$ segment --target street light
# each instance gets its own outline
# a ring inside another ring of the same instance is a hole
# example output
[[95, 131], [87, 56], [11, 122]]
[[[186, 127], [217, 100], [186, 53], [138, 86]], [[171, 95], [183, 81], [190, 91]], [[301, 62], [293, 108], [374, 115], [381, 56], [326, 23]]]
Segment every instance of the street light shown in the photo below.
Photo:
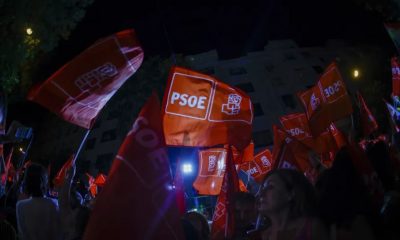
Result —
[[188, 163], [185, 163], [183, 164], [181, 169], [184, 174], [189, 174], [193, 172], [193, 169], [192, 164]]
[[33, 34], [33, 30], [32, 29], [28, 27], [27, 29], [26, 27], [26, 31], [27, 35], [32, 35]]
[[354, 69], [353, 72], [353, 78], [356, 78], [354, 79], [359, 78], [360, 74], [360, 73], [358, 69]]

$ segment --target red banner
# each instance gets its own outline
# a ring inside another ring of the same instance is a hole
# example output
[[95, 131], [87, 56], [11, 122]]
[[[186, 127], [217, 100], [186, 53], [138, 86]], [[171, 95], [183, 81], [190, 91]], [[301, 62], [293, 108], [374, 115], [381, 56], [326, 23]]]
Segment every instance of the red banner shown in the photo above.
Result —
[[313, 136], [317, 136], [326, 130], [326, 129], [330, 124], [351, 114], [353, 110], [351, 100], [347, 93], [346, 87], [338, 69], [335, 63], [331, 63], [320, 78], [316, 85], [308, 90], [298, 94], [301, 101], [305, 108], [311, 131]]
[[55, 188], [61, 188], [64, 183], [66, 175], [66, 172], [71, 168], [73, 164], [74, 155], [73, 153], [70, 157], [64, 164], [58, 172], [54, 179], [53, 178], [53, 183]]
[[94, 185], [95, 184], [100, 187], [103, 187], [104, 186], [106, 182], [107, 176], [103, 174], [99, 174], [94, 181]]
[[395, 96], [400, 96], [400, 65], [397, 57], [392, 57], [391, 61], [392, 79], [392, 94]]
[[230, 144], [235, 146], [238, 150], [242, 150], [250, 143], [253, 115], [252, 103], [249, 97], [245, 93], [226, 84], [210, 76], [187, 69], [179, 67], [172, 67], [164, 97], [163, 107], [164, 113], [163, 117], [164, 131], [167, 145], [180, 146], [192, 146], [209, 147], [221, 144]]
[[364, 136], [366, 137], [378, 129], [378, 125], [375, 119], [365, 102], [362, 96], [358, 91], [357, 93], [357, 97], [359, 102], [360, 114], [360, 121]]
[[92, 127], [98, 114], [107, 102], [128, 78], [134, 74], [141, 65], [143, 58], [143, 51], [139, 44], [134, 30], [125, 30], [99, 40], [71, 61], [65, 65], [39, 86], [32, 87], [27, 99], [38, 103], [55, 113], [66, 121], [88, 129]]
[[273, 161], [272, 154], [269, 149], [265, 149], [254, 157], [254, 161], [246, 162], [240, 165], [240, 168], [253, 178], [257, 183], [262, 183], [263, 180], [267, 173], [272, 170]]
[[240, 191], [239, 186], [239, 181], [233, 160], [232, 153], [231, 149], [229, 149], [227, 159], [227, 170], [224, 176], [223, 185], [221, 189], [221, 193], [219, 194], [215, 208], [213, 218], [213, 222], [211, 228], [211, 240], [227, 239], [231, 239], [233, 236], [235, 227], [234, 218], [234, 204], [233, 200], [234, 194]]
[[220, 192], [224, 174], [225, 174], [226, 164], [226, 158], [227, 154], [226, 149], [222, 148], [210, 148], [212, 149], [200, 150], [199, 153], [199, 166], [198, 175], [193, 184], [193, 187], [197, 190], [199, 194], [212, 195], [218, 195]]
[[141, 111], [139, 115], [121, 146], [116, 157], [113, 162], [106, 184], [97, 198], [84, 235], [84, 240], [121, 239], [184, 239], [178, 209], [176, 203], [176, 197], [169, 168], [169, 162], [163, 137], [159, 103], [156, 95], [153, 94]]
[[232, 148], [234, 163], [237, 164], [243, 164], [241, 163], [252, 161], [254, 158], [254, 144], [252, 140], [247, 147], [244, 150], [240, 151], [233, 147]]

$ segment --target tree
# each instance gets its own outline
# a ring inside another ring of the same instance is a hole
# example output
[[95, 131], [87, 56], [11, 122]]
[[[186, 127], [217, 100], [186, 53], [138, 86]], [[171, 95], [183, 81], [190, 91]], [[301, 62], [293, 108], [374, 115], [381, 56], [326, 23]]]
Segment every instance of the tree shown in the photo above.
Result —
[[[26, 76], [35, 65], [39, 57], [55, 48], [61, 39], [67, 39], [76, 25], [84, 16], [86, 7], [94, 1], [92, 0], [11, 0], [13, 1], [0, 0], [0, 15], [2, 16], [0, 22], [0, 37], [1, 41], [0, 48], [0, 82], [6, 92], [10, 92], [21, 84], [21, 79], [25, 79], [29, 82], [29, 78]], [[27, 87], [31, 84], [23, 84]]]

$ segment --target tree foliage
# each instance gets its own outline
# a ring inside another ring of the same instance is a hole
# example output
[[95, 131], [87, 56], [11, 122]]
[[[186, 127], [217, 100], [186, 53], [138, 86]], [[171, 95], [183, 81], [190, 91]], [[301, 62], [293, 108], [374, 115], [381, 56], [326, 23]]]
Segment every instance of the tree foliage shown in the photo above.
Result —
[[[84, 16], [86, 7], [94, 1], [92, 0], [9, 0], [0, 0], [0, 37], [1, 41], [0, 48], [0, 68], [1, 72], [0, 79], [1, 84], [6, 91], [10, 92], [17, 87], [23, 77], [25, 70], [35, 65], [38, 58], [43, 54], [50, 51], [55, 48], [61, 39], [67, 39], [76, 25]], [[28, 35], [28, 28], [32, 31]]]

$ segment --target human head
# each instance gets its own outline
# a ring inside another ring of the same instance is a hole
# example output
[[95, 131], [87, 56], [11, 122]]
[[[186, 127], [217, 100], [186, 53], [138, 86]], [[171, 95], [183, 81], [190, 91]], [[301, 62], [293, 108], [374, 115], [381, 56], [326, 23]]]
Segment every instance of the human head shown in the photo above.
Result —
[[29, 165], [25, 171], [23, 182], [23, 186], [24, 192], [33, 197], [43, 197], [45, 194], [47, 190], [47, 184], [48, 182], [47, 173], [44, 167], [41, 165], [34, 163], [33, 163]]
[[235, 217], [235, 225], [236, 223], [238, 229], [241, 228], [247, 228], [256, 221], [257, 216], [256, 207], [256, 201], [255, 197], [251, 194], [246, 192], [239, 192], [234, 195]]
[[197, 212], [193, 211], [192, 211], [184, 214], [183, 218], [189, 222], [191, 223], [191, 224], [196, 230], [198, 234], [198, 239], [202, 239], [201, 240], [205, 239], [209, 239], [210, 231], [207, 220], [206, 219], [203, 215]]
[[278, 214], [285, 209], [289, 210], [289, 217], [293, 219], [304, 216], [309, 216], [314, 214], [316, 202], [315, 192], [312, 185], [302, 173], [292, 169], [278, 169], [269, 173], [266, 177], [261, 187], [261, 189], [258, 195], [258, 209], [260, 213], [267, 216], [271, 214]]

